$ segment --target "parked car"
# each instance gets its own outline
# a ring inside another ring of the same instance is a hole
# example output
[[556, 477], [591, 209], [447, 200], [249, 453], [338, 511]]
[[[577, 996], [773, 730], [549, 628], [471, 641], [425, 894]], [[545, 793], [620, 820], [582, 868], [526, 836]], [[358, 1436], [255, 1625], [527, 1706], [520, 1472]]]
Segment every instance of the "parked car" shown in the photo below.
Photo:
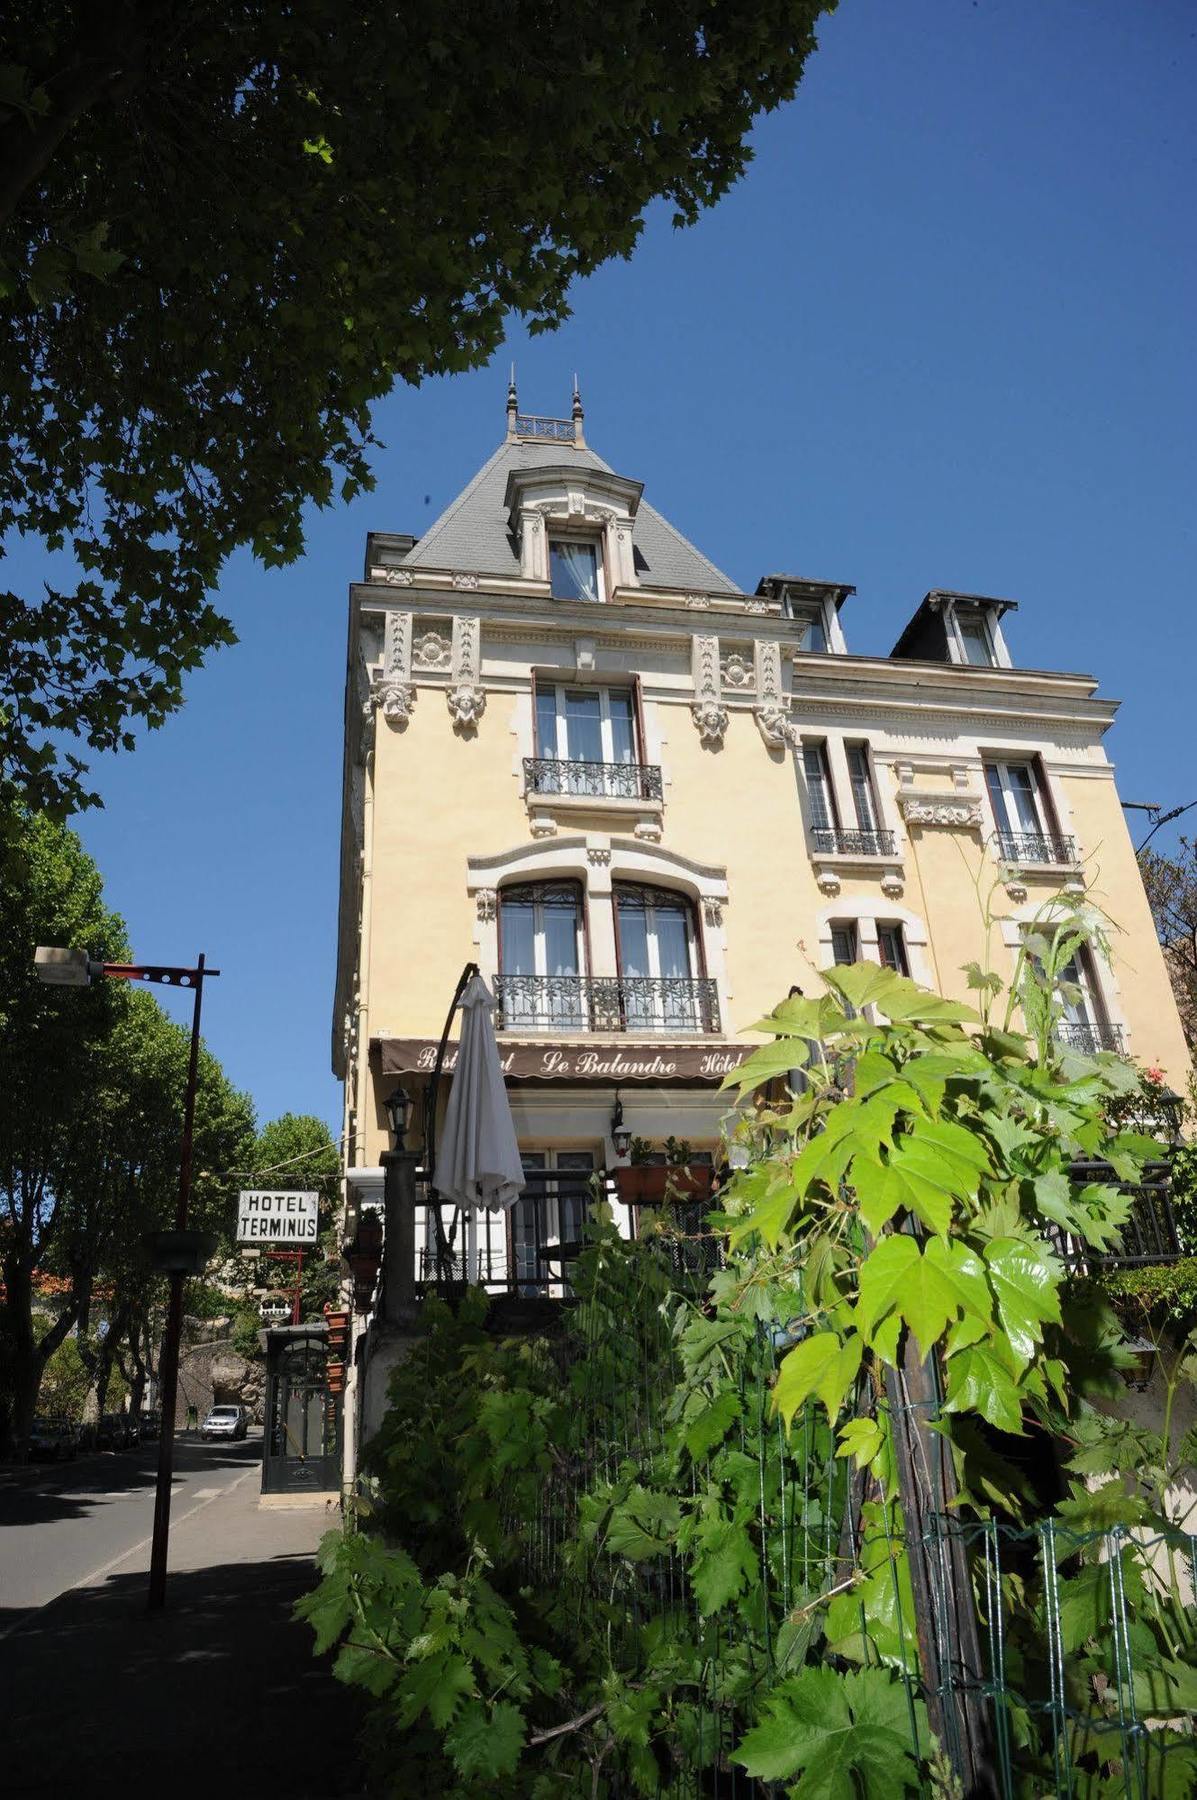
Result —
[[55, 1461], [74, 1458], [78, 1442], [76, 1427], [66, 1419], [41, 1416], [34, 1419], [30, 1440], [30, 1457]]
[[220, 1405], [212, 1407], [204, 1419], [201, 1429], [201, 1438], [205, 1441], [217, 1439], [243, 1440], [247, 1435], [248, 1417], [246, 1409], [239, 1405]]
[[107, 1413], [102, 1416], [96, 1429], [95, 1443], [97, 1449], [119, 1451], [135, 1446], [138, 1441], [136, 1428], [132, 1427], [128, 1415], [120, 1413]]
[[162, 1420], [160, 1411], [154, 1410], [142, 1412], [139, 1418], [140, 1441], [144, 1443], [151, 1442], [157, 1442], [160, 1436]]

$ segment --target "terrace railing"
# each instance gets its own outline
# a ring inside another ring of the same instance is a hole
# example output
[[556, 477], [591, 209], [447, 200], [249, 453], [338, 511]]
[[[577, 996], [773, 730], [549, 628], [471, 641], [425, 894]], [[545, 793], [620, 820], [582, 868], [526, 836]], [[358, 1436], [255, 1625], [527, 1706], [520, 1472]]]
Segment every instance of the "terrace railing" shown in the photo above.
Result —
[[496, 1027], [500, 1032], [717, 1033], [721, 1027], [716, 983], [708, 978], [545, 976], [501, 973], [495, 977]]
[[647, 801], [660, 801], [662, 797], [662, 780], [660, 766], [631, 763], [548, 758], [524, 758], [525, 789], [528, 795], [554, 795]]

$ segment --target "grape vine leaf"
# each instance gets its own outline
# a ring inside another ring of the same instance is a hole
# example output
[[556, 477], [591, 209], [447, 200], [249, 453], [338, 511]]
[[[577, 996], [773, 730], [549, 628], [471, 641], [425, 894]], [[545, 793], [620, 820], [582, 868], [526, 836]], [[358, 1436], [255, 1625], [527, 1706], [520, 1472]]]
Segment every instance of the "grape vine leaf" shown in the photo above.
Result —
[[985, 1247], [984, 1255], [1004, 1330], [1013, 1355], [1020, 1366], [1029, 1363], [1042, 1339], [1044, 1321], [1059, 1323], [1061, 1317], [1058, 1290], [1059, 1270], [1046, 1248], [1025, 1239], [1004, 1238], [995, 1240]]
[[524, 1720], [520, 1710], [508, 1702], [499, 1702], [489, 1709], [479, 1700], [466, 1706], [457, 1722], [445, 1738], [445, 1746], [459, 1774], [463, 1776], [479, 1776], [492, 1780], [513, 1774], [519, 1761], [524, 1741]]
[[774, 1782], [800, 1778], [788, 1791], [794, 1800], [877, 1800], [899, 1800], [917, 1784], [902, 1686], [886, 1670], [874, 1669], [843, 1675], [826, 1666], [809, 1665], [775, 1689], [765, 1704], [765, 1718], [747, 1733], [732, 1758], [758, 1779]]
[[774, 1403], [788, 1427], [799, 1407], [812, 1393], [820, 1399], [833, 1419], [838, 1413], [859, 1369], [865, 1341], [855, 1332], [843, 1340], [833, 1331], [816, 1332], [791, 1349], [782, 1362], [774, 1391]]

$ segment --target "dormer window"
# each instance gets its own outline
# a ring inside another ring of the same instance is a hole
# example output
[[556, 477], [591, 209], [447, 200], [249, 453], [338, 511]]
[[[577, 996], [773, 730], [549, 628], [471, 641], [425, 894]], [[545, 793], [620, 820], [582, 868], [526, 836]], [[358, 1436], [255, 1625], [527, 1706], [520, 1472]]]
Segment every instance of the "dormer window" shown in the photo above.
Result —
[[563, 537], [549, 539], [550, 585], [553, 598], [572, 601], [597, 602], [604, 600], [602, 582], [602, 565], [597, 544], [591, 541]]
[[956, 605], [952, 610], [952, 621], [954, 625], [959, 661], [976, 666], [993, 667], [997, 662], [987, 621], [982, 610]]
[[796, 648], [802, 652], [826, 654], [829, 648], [822, 605], [807, 606], [791, 605], [790, 614], [798, 626], [798, 639]]

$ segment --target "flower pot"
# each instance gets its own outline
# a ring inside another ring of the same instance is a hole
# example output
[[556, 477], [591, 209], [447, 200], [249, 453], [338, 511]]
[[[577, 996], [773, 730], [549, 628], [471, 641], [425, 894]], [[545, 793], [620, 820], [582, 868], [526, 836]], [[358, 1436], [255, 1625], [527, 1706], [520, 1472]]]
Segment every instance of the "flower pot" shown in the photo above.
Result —
[[714, 1172], [710, 1166], [703, 1164], [657, 1165], [643, 1164], [616, 1168], [612, 1172], [619, 1197], [628, 1206], [658, 1206], [672, 1201], [681, 1202], [704, 1201], [711, 1197]]

